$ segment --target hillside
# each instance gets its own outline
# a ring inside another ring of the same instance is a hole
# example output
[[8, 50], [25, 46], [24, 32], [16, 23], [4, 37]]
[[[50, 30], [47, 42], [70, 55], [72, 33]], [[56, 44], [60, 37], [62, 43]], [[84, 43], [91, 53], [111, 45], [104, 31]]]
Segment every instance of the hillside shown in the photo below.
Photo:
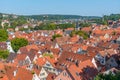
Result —
[[101, 18], [97, 16], [86, 16], [72, 15], [53, 15], [47, 14], [49, 15], [36, 15], [26, 16], [26, 17], [35, 19], [40, 20], [58, 20], [71, 19], [92, 19]]

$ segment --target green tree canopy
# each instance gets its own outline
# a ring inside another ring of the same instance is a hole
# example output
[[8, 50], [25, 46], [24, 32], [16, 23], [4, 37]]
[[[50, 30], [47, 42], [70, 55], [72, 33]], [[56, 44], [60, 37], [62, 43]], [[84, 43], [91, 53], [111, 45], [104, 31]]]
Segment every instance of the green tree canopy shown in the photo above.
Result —
[[86, 32], [82, 31], [72, 31], [70, 35], [72, 38], [74, 35], [78, 35], [82, 37], [84, 38], [82, 39], [87, 39], [89, 36]]
[[2, 29], [0, 29], [0, 42], [6, 41], [8, 38], [8, 34], [6, 30]]
[[117, 72], [114, 76], [112, 73], [106, 74], [98, 74], [95, 78], [94, 80], [120, 80], [120, 72]]
[[52, 40], [54, 40], [59, 37], [62, 37], [62, 35], [58, 34], [56, 34], [52, 36]]
[[16, 38], [11, 41], [11, 45], [14, 51], [16, 52], [22, 47], [28, 45], [28, 41], [26, 39], [22, 38]]
[[37, 26], [33, 29], [36, 30], [51, 30], [60, 29], [64, 29], [72, 27], [75, 27], [75, 24], [68, 24], [70, 23], [64, 24], [56, 24], [52, 23], [48, 23], [46, 24], [42, 24], [39, 26]]
[[5, 59], [9, 56], [9, 51], [5, 50], [0, 50], [0, 58]]
[[83, 22], [85, 23], [80, 23], [80, 26], [85, 27], [90, 27], [91, 25], [91, 23]]

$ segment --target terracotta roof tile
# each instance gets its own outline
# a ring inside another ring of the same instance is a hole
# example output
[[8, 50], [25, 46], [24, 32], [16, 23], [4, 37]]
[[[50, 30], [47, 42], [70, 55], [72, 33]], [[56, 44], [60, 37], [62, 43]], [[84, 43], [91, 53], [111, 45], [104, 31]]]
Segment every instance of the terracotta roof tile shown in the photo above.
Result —
[[25, 79], [29, 80], [32, 80], [33, 76], [32, 72], [25, 69], [19, 68], [18, 69], [16, 75], [12, 80], [27, 80]]

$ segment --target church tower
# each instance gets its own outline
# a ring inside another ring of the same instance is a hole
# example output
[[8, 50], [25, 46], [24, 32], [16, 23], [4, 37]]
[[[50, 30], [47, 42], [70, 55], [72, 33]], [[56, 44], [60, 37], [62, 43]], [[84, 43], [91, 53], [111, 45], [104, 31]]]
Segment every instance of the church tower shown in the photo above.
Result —
[[75, 27], [75, 31], [81, 30], [81, 26], [79, 25], [79, 21], [77, 19]]

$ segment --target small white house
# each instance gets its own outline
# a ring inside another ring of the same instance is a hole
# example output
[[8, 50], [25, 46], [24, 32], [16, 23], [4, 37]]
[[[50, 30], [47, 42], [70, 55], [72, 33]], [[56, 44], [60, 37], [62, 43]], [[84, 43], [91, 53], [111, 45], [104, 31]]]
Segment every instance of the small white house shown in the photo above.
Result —
[[11, 53], [14, 53], [14, 50], [12, 49], [11, 42], [9, 41], [6, 42], [7, 46], [7, 50]]

